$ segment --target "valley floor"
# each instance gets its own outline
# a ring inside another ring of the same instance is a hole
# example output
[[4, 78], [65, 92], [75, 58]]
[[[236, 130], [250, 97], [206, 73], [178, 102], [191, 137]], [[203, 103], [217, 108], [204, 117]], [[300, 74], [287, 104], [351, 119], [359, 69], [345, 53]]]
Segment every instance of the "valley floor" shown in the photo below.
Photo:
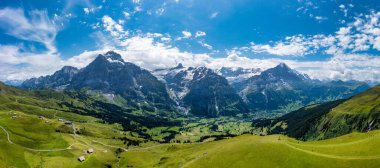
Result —
[[[119, 140], [112, 139], [119, 134], [123, 134], [116, 125], [110, 125], [97, 123], [88, 118], [85, 123], [75, 122], [66, 129], [84, 129], [89, 133], [81, 134], [57, 132], [64, 124], [56, 118], [49, 119], [19, 112], [7, 111], [1, 111], [0, 116], [0, 167], [52, 167], [56, 168], [63, 167], [380, 167], [380, 151], [378, 147], [380, 143], [380, 131], [374, 131], [367, 133], [353, 133], [336, 138], [322, 141], [303, 142], [281, 135], [259, 136], [248, 134], [224, 140], [210, 142], [186, 144], [170, 144], [146, 143], [139, 147], [128, 147]], [[82, 162], [77, 161], [79, 156], [83, 156], [87, 159]], [[94, 153], [88, 154], [84, 152], [89, 149], [94, 149]]]

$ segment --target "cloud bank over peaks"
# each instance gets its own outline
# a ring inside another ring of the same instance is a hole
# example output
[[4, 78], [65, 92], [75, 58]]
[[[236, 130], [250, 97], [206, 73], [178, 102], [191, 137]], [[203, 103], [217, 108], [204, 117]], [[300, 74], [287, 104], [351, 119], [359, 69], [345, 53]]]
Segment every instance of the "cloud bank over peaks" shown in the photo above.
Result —
[[[212, 35], [207, 29], [207, 34], [201, 29], [190, 29], [182, 28], [174, 34], [150, 32], [143, 32], [139, 30], [130, 30], [123, 24], [128, 24], [131, 15], [121, 14], [126, 23], [117, 20], [108, 15], [102, 15], [97, 22], [96, 31], [93, 35], [94, 40], [98, 43], [97, 49], [90, 51], [85, 51], [78, 55], [66, 59], [62, 59], [56, 48], [56, 36], [60, 30], [56, 19], [51, 19], [45, 10], [34, 10], [28, 13], [18, 8], [5, 8], [0, 10], [0, 26], [8, 36], [26, 41], [41, 44], [42, 48], [35, 49], [21, 42], [17, 44], [0, 44], [0, 80], [18, 80], [50, 74], [65, 65], [71, 65], [77, 67], [84, 67], [94, 60], [98, 54], [103, 54], [110, 50], [120, 53], [125, 61], [131, 62], [149, 70], [161, 68], [171, 68], [181, 63], [185, 66], [204, 66], [214, 69], [226, 67], [259, 68], [263, 70], [273, 67], [282, 62], [297, 70], [308, 74], [311, 78], [326, 80], [359, 80], [380, 81], [380, 57], [361, 53], [370, 50], [380, 51], [380, 36], [379, 21], [380, 13], [375, 12], [355, 18], [355, 21], [337, 29], [333, 34], [300, 35], [289, 36], [280, 41], [267, 43], [250, 43], [245, 46], [231, 49], [224, 55], [213, 56], [212, 53], [194, 53], [184, 51], [177, 47], [176, 43], [192, 41], [212, 51], [214, 47], [206, 42], [206, 37]], [[321, 52], [328, 54], [332, 56], [324, 60], [315, 61], [299, 61], [298, 58]], [[245, 56], [243, 50], [256, 54], [269, 54], [276, 57], [271, 57], [259, 59]], [[137, 5], [142, 1], [135, 1]], [[89, 7], [88, 12], [92, 13]], [[177, 39], [182, 38], [183, 42]]]
[[283, 40], [267, 44], [257, 44], [252, 42], [250, 45], [251, 51], [255, 53], [265, 53], [279, 56], [298, 57], [303, 57], [310, 54], [322, 53], [323, 54], [331, 54], [354, 53], [373, 50], [380, 51], [380, 24], [379, 20], [380, 16], [380, 12], [371, 12], [370, 14], [355, 18], [355, 21], [349, 23], [345, 26], [340, 28], [333, 34], [319, 34], [310, 36], [299, 34], [301, 35], [289, 36]]

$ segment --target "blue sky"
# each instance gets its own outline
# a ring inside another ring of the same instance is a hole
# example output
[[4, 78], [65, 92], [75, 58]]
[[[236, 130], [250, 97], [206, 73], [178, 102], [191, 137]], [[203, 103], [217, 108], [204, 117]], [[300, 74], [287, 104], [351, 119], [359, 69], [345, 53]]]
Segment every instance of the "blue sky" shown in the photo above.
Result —
[[258, 0], [130, 0], [123, 1], [111, 0], [88, 1], [72, 0], [46, 1], [40, 0], [1, 0], [0, 5], [0, 61], [1, 71], [0, 80], [18, 80], [51, 73], [65, 65], [83, 67], [98, 54], [112, 49], [120, 52], [126, 60], [148, 69], [169, 67], [181, 62], [189, 66], [198, 66], [203, 65], [216, 69], [222, 66], [266, 69], [282, 62], [317, 79], [328, 79], [380, 81], [380, 37], [379, 16], [380, 2], [372, 0], [350, 1], [324, 0], [320, 1], [300, 0], [280, 0], [276, 1]]

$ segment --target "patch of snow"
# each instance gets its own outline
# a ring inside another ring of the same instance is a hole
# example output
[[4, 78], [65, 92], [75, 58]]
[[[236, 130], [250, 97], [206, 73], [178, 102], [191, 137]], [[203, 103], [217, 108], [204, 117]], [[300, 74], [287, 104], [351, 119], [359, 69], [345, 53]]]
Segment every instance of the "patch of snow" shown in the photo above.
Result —
[[67, 88], [68, 85], [69, 87], [69, 84], [65, 84], [65, 85], [58, 86], [54, 89], [57, 90], [63, 90]]
[[107, 100], [108, 102], [115, 103], [115, 99], [114, 101], [115, 95], [113, 94], [108, 94], [104, 93], [103, 95]]
[[111, 58], [107, 58], [107, 61], [111, 63], [116, 63], [124, 65], [125, 63], [119, 60], [115, 60]]

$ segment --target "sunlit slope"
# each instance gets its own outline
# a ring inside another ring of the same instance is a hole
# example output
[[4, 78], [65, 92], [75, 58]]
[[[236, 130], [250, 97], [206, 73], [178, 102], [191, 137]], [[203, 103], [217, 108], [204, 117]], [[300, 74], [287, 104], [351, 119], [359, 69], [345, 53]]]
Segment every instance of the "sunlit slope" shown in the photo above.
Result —
[[283, 133], [294, 138], [306, 140], [318, 140], [336, 137], [353, 132], [366, 132], [380, 128], [380, 86], [376, 86], [362, 93], [345, 100], [341, 100], [319, 104], [312, 105], [301, 108], [276, 119], [271, 119], [255, 120], [252, 124], [263, 132], [270, 134], [274, 134]]
[[[18, 111], [0, 111], [0, 165], [7, 167], [106, 167], [159, 167], [378, 167], [380, 163], [380, 150], [376, 150], [380, 143], [380, 131], [372, 131], [368, 133], [352, 133], [341, 137], [320, 141], [303, 142], [280, 135], [261, 136], [245, 135], [225, 140], [204, 143], [184, 144], [146, 144], [140, 147], [135, 147], [124, 150], [127, 146], [122, 141], [112, 138], [119, 136], [118, 125], [107, 125], [94, 122], [92, 117], [82, 117], [86, 122], [74, 122], [78, 134], [73, 134], [71, 126], [64, 126], [55, 117], [42, 119], [35, 115], [26, 114]], [[94, 153], [85, 155], [84, 151], [90, 148], [96, 149]], [[80, 162], [76, 159], [83, 154], [86, 158], [86, 162]]]
[[346, 134], [350, 132], [355, 131], [364, 132], [380, 128], [380, 86], [377, 86], [364, 92], [351, 98], [332, 109], [329, 113], [323, 116], [310, 130], [306, 137], [310, 139], [324, 139], [338, 136]]
[[[115, 152], [116, 148], [103, 147], [101, 144], [95, 143], [95, 141], [107, 142], [111, 144], [118, 143], [122, 146], [122, 142], [112, 141], [108, 141], [106, 137], [111, 136], [117, 136], [117, 134], [110, 131], [116, 126], [112, 125], [103, 125], [94, 123], [90, 126], [85, 125], [92, 123], [91, 118], [81, 117], [88, 122], [86, 123], [75, 125], [75, 129], [79, 133], [85, 129], [93, 135], [89, 136], [83, 134], [77, 135], [73, 134], [73, 128], [69, 126], [64, 125], [56, 119], [42, 118], [16, 111], [0, 111], [0, 167], [53, 167], [57, 168], [64, 167], [105, 167], [114, 165], [118, 162], [117, 157]], [[77, 161], [77, 157], [84, 155], [84, 151], [91, 148], [96, 149], [93, 154], [86, 155], [86, 162], [81, 162]], [[58, 130], [62, 131], [67, 130], [67, 133], [57, 132]], [[101, 134], [96, 134], [96, 132], [91, 130], [96, 130]]]
[[121, 165], [126, 166], [141, 167], [293, 167], [380, 167], [380, 151], [376, 149], [380, 142], [380, 132], [377, 131], [369, 133], [354, 133], [341, 137], [324, 141], [308, 142], [302, 142], [279, 135], [263, 136], [245, 135], [227, 140], [198, 144], [176, 145], [165, 145], [138, 151], [131, 151], [123, 153]]

